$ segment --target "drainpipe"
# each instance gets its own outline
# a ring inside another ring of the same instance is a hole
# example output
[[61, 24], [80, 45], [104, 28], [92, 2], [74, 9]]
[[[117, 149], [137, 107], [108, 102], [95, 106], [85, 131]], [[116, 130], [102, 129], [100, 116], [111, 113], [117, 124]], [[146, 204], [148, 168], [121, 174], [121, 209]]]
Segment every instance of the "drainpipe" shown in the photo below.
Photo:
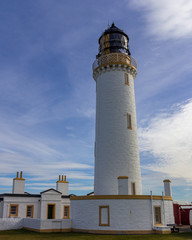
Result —
[[154, 217], [153, 204], [152, 191], [150, 191], [151, 201], [151, 205], [152, 219], [152, 230], [154, 226]]
[[165, 207], [164, 196], [164, 192], [162, 192], [162, 196], [163, 206], [163, 222], [164, 220], [163, 225], [165, 225]]

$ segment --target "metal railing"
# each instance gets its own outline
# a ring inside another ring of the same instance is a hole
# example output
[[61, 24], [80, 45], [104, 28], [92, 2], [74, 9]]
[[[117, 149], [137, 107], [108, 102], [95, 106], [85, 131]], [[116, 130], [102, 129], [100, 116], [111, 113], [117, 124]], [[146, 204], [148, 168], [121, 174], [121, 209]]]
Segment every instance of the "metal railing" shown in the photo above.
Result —
[[122, 64], [131, 65], [135, 68], [137, 69], [137, 64], [136, 60], [132, 57], [122, 53], [111, 53], [109, 54], [103, 55], [99, 57], [99, 58], [95, 60], [92, 67], [93, 69], [93, 71], [97, 68], [103, 65], [114, 64]]

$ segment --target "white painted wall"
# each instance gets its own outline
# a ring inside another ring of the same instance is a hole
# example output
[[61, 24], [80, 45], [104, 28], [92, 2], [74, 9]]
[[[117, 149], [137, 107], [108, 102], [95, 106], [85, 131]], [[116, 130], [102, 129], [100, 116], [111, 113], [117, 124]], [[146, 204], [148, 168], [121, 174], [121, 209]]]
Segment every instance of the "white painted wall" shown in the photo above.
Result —
[[164, 188], [165, 196], [172, 196], [171, 185], [171, 181], [167, 180], [165, 180], [164, 183]]
[[56, 207], [55, 218], [58, 219], [63, 219], [64, 213], [64, 205], [70, 205], [70, 199], [66, 198], [61, 198], [61, 194], [56, 192], [56, 191], [51, 190], [51, 191], [46, 192], [41, 195], [42, 196], [41, 203], [41, 214], [40, 218], [43, 219], [47, 219], [47, 205], [50, 204], [56, 204], [55, 207]]
[[[115, 67], [109, 70], [102, 70], [100, 74], [96, 78], [97, 85], [96, 104], [96, 147], [95, 151], [96, 155], [95, 160], [95, 176], [94, 189], [95, 195], [109, 195], [118, 194], [118, 176], [129, 176], [129, 194], [131, 194], [131, 182], [136, 182], [136, 194], [142, 194], [141, 176], [137, 133], [136, 112], [135, 105], [134, 82], [133, 76], [128, 69]], [[132, 117], [132, 130], [127, 129], [127, 113], [130, 113]], [[129, 86], [125, 84], [124, 75], [126, 71], [129, 75]]]
[[24, 194], [25, 182], [25, 180], [21, 179], [23, 180], [19, 179], [13, 179], [13, 186], [12, 193], [17, 194]]
[[57, 219], [61, 218], [61, 194], [55, 191], [51, 190], [52, 191], [45, 192], [41, 194], [41, 214], [40, 218], [43, 219], [47, 219], [47, 208], [48, 204], [55, 204], [55, 218]]
[[35, 218], [39, 218], [40, 216], [40, 198], [32, 197], [4, 197], [3, 210], [3, 218], [7, 218], [9, 217], [10, 205], [13, 204], [17, 204], [19, 205], [18, 216], [20, 218], [24, 218], [26, 217], [26, 213], [27, 205], [34, 205], [34, 213], [33, 217]]
[[64, 206], [70, 206], [70, 199], [68, 198], [61, 198], [61, 194], [58, 193], [54, 191], [52, 191], [42, 194], [42, 199], [37, 197], [18, 197], [14, 196], [10, 197], [4, 197], [4, 201], [0, 202], [0, 218], [9, 218], [10, 205], [13, 204], [17, 204], [19, 205], [18, 216], [20, 218], [26, 218], [26, 213], [27, 205], [33, 205], [34, 207], [33, 218], [39, 219], [37, 218], [47, 219], [47, 204], [56, 204], [56, 216], [54, 216], [58, 219], [63, 219], [64, 213]]
[[57, 229], [71, 229], [71, 220], [69, 219], [64, 219], [46, 220], [37, 219], [23, 218], [2, 218], [4, 219], [0, 219], [0, 230], [9, 230], [14, 229], [29, 228], [38, 230]]
[[53, 220], [42, 220], [41, 223], [41, 229], [71, 229], [71, 219], [57, 219]]
[[4, 217], [3, 216], [3, 203], [4, 202], [0, 201], [0, 218]]
[[[152, 223], [152, 219], [151, 200], [147, 199], [142, 200], [138, 199], [104, 199], [102, 200], [71, 200], [72, 228], [76, 229], [99, 230], [152, 230], [153, 226]], [[110, 216], [110, 226], [99, 226], [99, 206], [109, 206]], [[170, 224], [174, 223], [173, 208], [172, 201], [165, 201], [165, 224]], [[163, 207], [163, 200], [153, 200], [153, 206], [157, 205]]]
[[19, 229], [23, 228], [23, 219], [21, 218], [4, 218], [0, 219], [0, 230], [6, 230]]
[[24, 219], [23, 227], [28, 228], [36, 229], [40, 230], [57, 229], [71, 229], [71, 220], [69, 219], [57, 219], [49, 220], [31, 219]]
[[23, 221], [23, 227], [25, 228], [29, 228], [39, 230], [41, 229], [41, 219], [34, 219], [28, 218], [24, 218]]
[[[61, 213], [60, 218], [62, 219], [64, 216], [64, 206], [70, 206], [70, 199], [68, 198], [63, 198], [61, 201], [61, 210], [60, 215]], [[68, 214], [70, 214], [71, 217], [71, 212]], [[70, 210], [71, 211], [71, 207]]]
[[118, 194], [121, 195], [128, 195], [128, 191], [129, 193], [128, 188], [128, 178], [118, 178]]
[[62, 195], [68, 195], [68, 182], [58, 182], [60, 181], [56, 182], [56, 190], [62, 193]]
[[166, 201], [164, 202], [165, 206], [165, 221], [164, 225], [170, 224], [171, 223], [175, 223], [174, 215], [173, 206], [173, 202], [169, 201]]
[[189, 220], [191, 231], [192, 229], [192, 210], [190, 210], [189, 215]]

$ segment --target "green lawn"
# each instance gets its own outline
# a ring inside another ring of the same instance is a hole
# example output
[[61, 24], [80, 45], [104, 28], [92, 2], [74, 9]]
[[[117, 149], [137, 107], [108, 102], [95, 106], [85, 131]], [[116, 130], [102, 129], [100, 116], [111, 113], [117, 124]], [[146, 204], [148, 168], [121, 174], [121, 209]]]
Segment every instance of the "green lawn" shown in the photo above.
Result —
[[192, 233], [176, 233], [168, 235], [96, 235], [80, 233], [38, 233], [25, 230], [14, 230], [16, 231], [10, 230], [12, 231], [0, 231], [0, 239], [3, 240], [46, 240], [97, 240], [143, 240], [147, 239], [152, 240], [184, 240], [182, 239], [192, 240]]

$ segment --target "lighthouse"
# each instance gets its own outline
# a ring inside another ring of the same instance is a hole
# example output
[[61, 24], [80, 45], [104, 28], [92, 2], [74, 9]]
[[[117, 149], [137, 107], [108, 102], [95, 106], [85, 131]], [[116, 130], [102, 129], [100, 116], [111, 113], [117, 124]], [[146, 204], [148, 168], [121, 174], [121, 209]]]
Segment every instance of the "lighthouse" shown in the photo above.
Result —
[[142, 190], [138, 144], [136, 115], [134, 85], [134, 80], [137, 74], [137, 65], [129, 50], [129, 40], [128, 35], [113, 24], [109, 28], [104, 31], [99, 39], [99, 52], [93, 64], [93, 77], [96, 83], [96, 122], [95, 153], [94, 194], [90, 194], [85, 196], [71, 196], [71, 211], [73, 231], [81, 232], [108, 234], [131, 234], [170, 233], [170, 228], [166, 224], [174, 224], [173, 207], [173, 200], [171, 194], [171, 184], [169, 179], [164, 180], [165, 194], [154, 196], [151, 190], [150, 195], [142, 195]]
[[126, 33], [116, 27], [114, 23], [106, 30], [105, 30], [99, 39], [99, 52], [93, 65], [93, 77], [96, 83], [96, 121], [95, 156], [94, 195], [142, 195], [142, 189], [138, 143], [136, 114], [135, 99], [134, 84], [134, 80], [137, 74], [137, 65], [135, 59], [131, 55], [129, 48], [129, 39]]

